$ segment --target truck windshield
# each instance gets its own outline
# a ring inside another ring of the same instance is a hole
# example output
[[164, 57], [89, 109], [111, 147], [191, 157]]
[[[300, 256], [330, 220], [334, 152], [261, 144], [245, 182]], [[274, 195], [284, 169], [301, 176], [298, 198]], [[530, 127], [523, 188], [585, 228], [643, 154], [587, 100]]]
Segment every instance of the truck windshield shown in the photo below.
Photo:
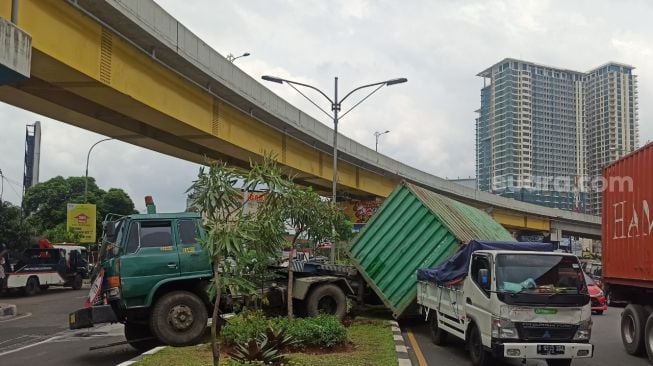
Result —
[[525, 254], [502, 254], [497, 256], [496, 271], [497, 291], [514, 294], [542, 294], [546, 295], [557, 294], [586, 294], [587, 290], [581, 269], [577, 259], [573, 256]]

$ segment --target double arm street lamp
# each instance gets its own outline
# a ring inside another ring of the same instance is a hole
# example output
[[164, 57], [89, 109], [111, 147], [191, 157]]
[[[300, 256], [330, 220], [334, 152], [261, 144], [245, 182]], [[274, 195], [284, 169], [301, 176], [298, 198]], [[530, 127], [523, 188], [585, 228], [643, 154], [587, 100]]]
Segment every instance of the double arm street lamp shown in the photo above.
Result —
[[93, 144], [89, 149], [87, 155], [86, 165], [85, 174], [85, 185], [84, 202], [88, 204], [88, 196], [87, 198], [88, 191], [88, 169], [90, 156], [91, 152], [95, 146], [102, 142], [113, 140], [113, 138], [107, 138], [100, 140]]
[[[338, 100], [338, 77], [334, 77], [334, 99], [330, 98], [321, 90], [313, 86], [302, 83], [266, 75], [261, 79], [281, 84], [286, 83], [333, 120], [334, 129], [333, 140], [333, 169], [332, 192], [332, 202], [336, 204], [337, 174], [337, 156], [338, 152], [337, 148], [338, 126], [339, 120], [381, 88], [384, 86], [390, 86], [407, 82], [407, 78], [398, 78], [365, 85], [355, 88], [345, 95], [342, 99]], [[327, 99], [331, 105], [332, 115], [319, 106], [312, 100], [294, 86], [296, 85], [306, 87], [315, 90]], [[341, 104], [351, 95], [356, 91], [372, 87], [377, 87], [372, 91], [340, 116]], [[330, 257], [332, 263], [335, 258], [335, 246], [332, 242]]]
[[379, 131], [374, 132], [375, 140], [375, 151], [378, 152], [378, 145], [379, 137], [382, 135], [386, 134], [390, 132], [391, 131], [387, 130], [383, 132], [377, 132]]

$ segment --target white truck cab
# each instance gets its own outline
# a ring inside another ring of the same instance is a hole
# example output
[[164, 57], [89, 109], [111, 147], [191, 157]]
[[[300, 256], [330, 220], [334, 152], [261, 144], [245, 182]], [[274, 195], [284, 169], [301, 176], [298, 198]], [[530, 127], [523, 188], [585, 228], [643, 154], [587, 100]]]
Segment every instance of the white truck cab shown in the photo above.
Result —
[[450, 335], [464, 340], [467, 344], [473, 366], [483, 366], [491, 364], [493, 358], [534, 359], [545, 359], [550, 366], [570, 365], [573, 359], [593, 357], [593, 347], [590, 343], [592, 321], [590, 300], [578, 259], [574, 255], [562, 253], [506, 250], [479, 250], [471, 253], [467, 275], [456, 280], [442, 283], [420, 279], [417, 291], [417, 301], [430, 325], [434, 343], [442, 346]]

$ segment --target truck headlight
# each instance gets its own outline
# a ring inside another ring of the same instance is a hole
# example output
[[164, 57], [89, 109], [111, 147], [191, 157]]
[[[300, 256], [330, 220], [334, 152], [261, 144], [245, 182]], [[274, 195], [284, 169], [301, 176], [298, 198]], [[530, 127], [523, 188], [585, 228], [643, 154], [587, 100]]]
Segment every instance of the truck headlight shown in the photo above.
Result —
[[492, 320], [492, 325], [491, 334], [492, 338], [501, 339], [518, 339], [518, 333], [512, 321], [503, 318], [493, 317]]
[[590, 317], [590, 319], [581, 321], [579, 325], [578, 329], [574, 337], [574, 340], [579, 341], [585, 341], [583, 340], [589, 341], [591, 337], [591, 330], [593, 323], [591, 319]]

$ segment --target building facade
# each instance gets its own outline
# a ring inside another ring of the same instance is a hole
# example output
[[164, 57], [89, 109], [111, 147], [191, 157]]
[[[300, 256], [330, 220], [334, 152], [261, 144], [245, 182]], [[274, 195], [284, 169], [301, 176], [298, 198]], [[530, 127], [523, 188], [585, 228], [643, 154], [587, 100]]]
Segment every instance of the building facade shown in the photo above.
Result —
[[527, 202], [574, 211], [595, 213], [600, 209], [600, 192], [592, 190], [592, 176], [599, 175], [605, 164], [633, 150], [638, 144], [637, 117], [637, 93], [636, 78], [632, 73], [633, 67], [614, 63], [609, 63], [586, 73], [541, 65], [514, 59], [505, 59], [478, 74], [485, 81], [481, 93], [481, 104], [476, 121], [476, 169], [478, 189]]

